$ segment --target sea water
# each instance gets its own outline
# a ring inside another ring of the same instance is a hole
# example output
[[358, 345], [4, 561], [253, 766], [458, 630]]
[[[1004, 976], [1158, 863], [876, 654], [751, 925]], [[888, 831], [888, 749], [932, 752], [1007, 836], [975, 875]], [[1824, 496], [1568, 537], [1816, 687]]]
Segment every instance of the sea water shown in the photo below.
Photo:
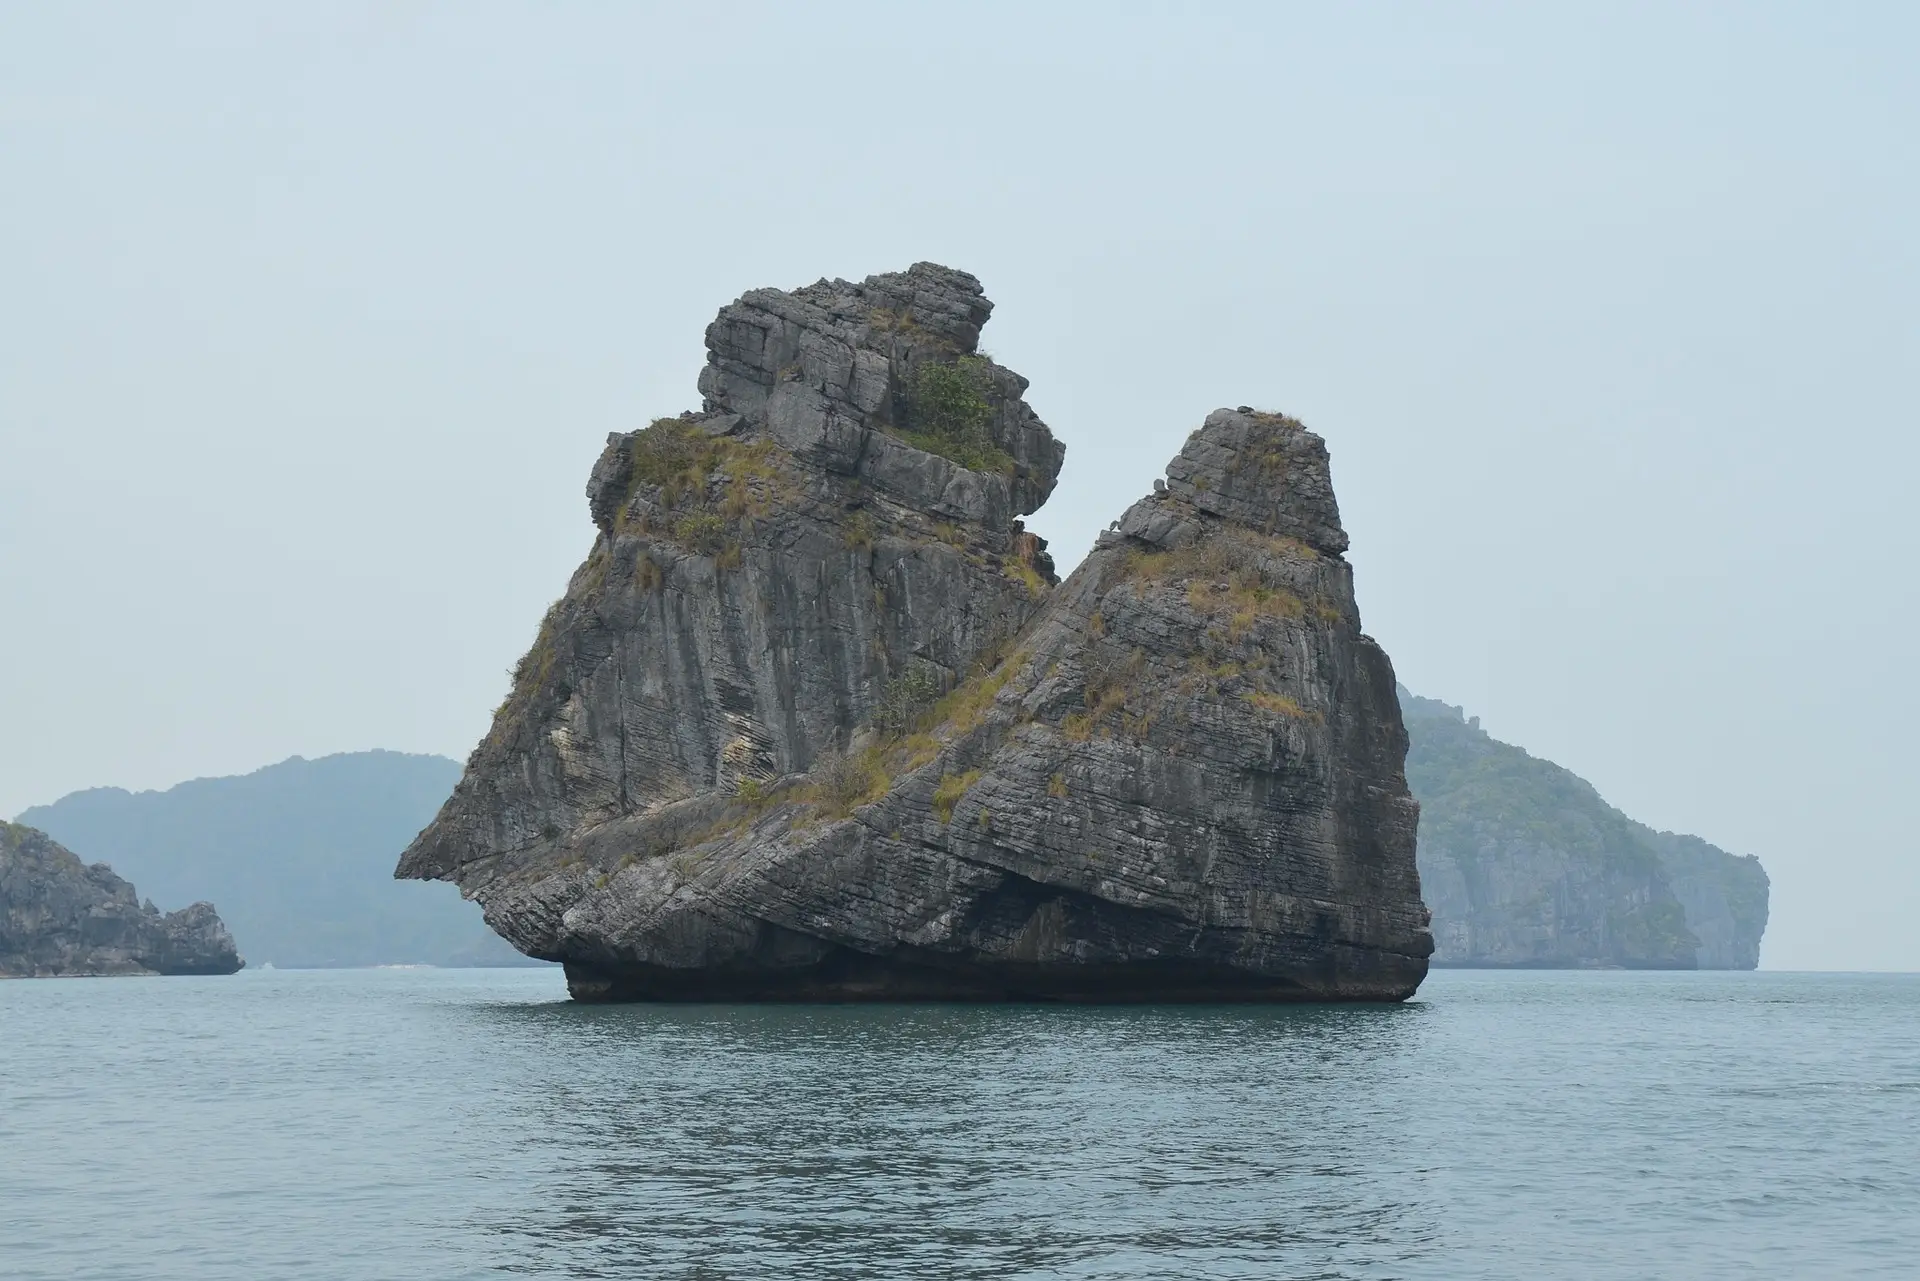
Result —
[[533, 1277], [1013, 1278], [1017, 1277], [1820, 1278], [1920, 1275], [1920, 976], [1439, 972], [1403, 1007], [578, 1006], [553, 970], [248, 972], [234, 977], [0, 982], [0, 1278], [129, 1281]]

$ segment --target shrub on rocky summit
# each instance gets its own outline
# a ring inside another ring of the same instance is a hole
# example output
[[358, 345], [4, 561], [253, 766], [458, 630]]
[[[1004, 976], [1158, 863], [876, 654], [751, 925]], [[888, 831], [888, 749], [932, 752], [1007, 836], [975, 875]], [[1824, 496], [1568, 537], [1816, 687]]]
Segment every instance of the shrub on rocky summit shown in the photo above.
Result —
[[1013, 458], [993, 442], [989, 430], [994, 412], [988, 394], [991, 388], [991, 364], [985, 357], [964, 355], [952, 363], [927, 363], [915, 371], [908, 391], [905, 428], [898, 433], [908, 444], [942, 456], [970, 470], [1011, 474], [1015, 465]]

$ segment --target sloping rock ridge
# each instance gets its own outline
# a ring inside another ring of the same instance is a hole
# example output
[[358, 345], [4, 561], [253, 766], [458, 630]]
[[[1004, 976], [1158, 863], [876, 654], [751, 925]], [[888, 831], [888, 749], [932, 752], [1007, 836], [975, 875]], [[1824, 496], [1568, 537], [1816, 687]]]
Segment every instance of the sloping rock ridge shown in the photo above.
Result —
[[231, 936], [210, 903], [200, 902], [164, 916], [104, 863], [88, 864], [38, 830], [0, 821], [0, 977], [233, 974], [243, 967]]
[[1406, 772], [1421, 807], [1418, 861], [1433, 920], [1436, 965], [1475, 967], [1718, 969], [1756, 969], [1768, 912], [1768, 879], [1757, 858], [1734, 856], [1696, 837], [1654, 831], [1609, 806], [1587, 782], [1563, 768], [1489, 736], [1458, 707], [1400, 692], [1411, 743]]
[[399, 875], [452, 879], [483, 905], [488, 923], [527, 954], [563, 962], [577, 999], [1398, 1000], [1416, 990], [1432, 948], [1413, 859], [1417, 812], [1401, 773], [1406, 745], [1387, 656], [1361, 631], [1323, 442], [1292, 419], [1245, 409], [1216, 411], [1068, 580], [1057, 586], [1042, 544], [1017, 523], [1051, 492], [1064, 450], [1022, 400], [1026, 382], [977, 353], [990, 306], [972, 276], [923, 263], [904, 273], [744, 295], [709, 328], [703, 410], [610, 440], [587, 489], [600, 538], [545, 623], [455, 794], [401, 860]]

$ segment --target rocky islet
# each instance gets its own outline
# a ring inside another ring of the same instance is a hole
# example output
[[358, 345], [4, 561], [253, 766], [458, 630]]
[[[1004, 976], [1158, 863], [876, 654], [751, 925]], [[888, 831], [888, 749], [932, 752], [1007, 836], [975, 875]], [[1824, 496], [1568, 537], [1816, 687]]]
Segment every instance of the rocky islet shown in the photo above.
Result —
[[164, 915], [149, 901], [141, 902], [132, 885], [103, 863], [88, 864], [37, 829], [0, 821], [0, 977], [232, 974], [244, 967], [231, 936], [210, 903], [200, 902]]
[[971, 275], [924, 263], [900, 273], [745, 294], [708, 327], [701, 409], [610, 440], [587, 486], [597, 539], [516, 671], [512, 690], [440, 815], [401, 857], [399, 875], [453, 880], [482, 904], [491, 926], [528, 954], [562, 962], [580, 999], [751, 999], [1396, 1000], [1415, 991], [1432, 947], [1413, 858], [1417, 813], [1402, 772], [1406, 741], [1388, 658], [1361, 630], [1323, 441], [1292, 419], [1243, 407], [1209, 414], [1150, 494], [1129, 508], [1063, 585], [1040, 540], [1019, 524], [1051, 491], [1065, 451], [1023, 399], [1026, 381], [978, 351], [991, 306]]
[[210, 898], [250, 963], [286, 969], [401, 964], [469, 965], [525, 963], [450, 886], [393, 882], [393, 858], [434, 815], [460, 776], [459, 763], [443, 757], [372, 751], [282, 761], [242, 775], [193, 779], [160, 791], [90, 788], [18, 813], [16, 820], [109, 865], [163, 904]]

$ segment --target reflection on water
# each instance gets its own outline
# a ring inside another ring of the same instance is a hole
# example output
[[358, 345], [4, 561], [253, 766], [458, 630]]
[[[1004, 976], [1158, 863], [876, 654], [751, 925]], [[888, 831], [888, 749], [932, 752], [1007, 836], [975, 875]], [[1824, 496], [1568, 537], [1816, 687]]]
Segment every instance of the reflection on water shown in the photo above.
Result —
[[486, 1037], [539, 1052], [538, 1083], [499, 1102], [513, 1142], [547, 1154], [541, 1185], [523, 1208], [489, 1225], [529, 1272], [561, 1264], [574, 1275], [978, 1276], [1158, 1274], [1269, 1275], [1276, 1258], [1335, 1269], [1341, 1260], [1415, 1260], [1437, 1231], [1408, 1146], [1402, 1088], [1427, 1010], [1419, 1006], [1376, 1008], [735, 1007], [685, 1008], [544, 1006], [471, 1009]]

